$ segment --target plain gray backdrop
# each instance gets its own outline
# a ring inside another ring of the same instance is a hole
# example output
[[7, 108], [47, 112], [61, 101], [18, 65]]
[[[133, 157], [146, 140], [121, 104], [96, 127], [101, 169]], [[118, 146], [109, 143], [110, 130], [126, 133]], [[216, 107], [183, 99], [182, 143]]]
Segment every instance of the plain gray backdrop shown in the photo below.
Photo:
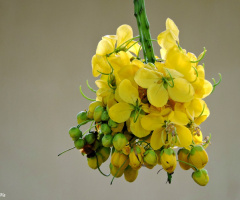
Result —
[[[88, 107], [89, 102], [80, 96], [79, 85], [83, 85], [84, 92], [94, 99], [94, 94], [90, 93], [85, 84], [86, 78], [96, 90], [91, 70], [91, 59], [95, 52], [97, 44], [103, 35], [115, 34], [117, 27], [123, 24], [128, 24], [133, 27], [134, 35], [138, 35], [137, 25], [133, 12], [133, 0], [93, 0], [89, 1], [73, 0], [0, 0], [0, 193], [6, 193], [5, 199], [14, 200], [33, 200], [50, 199], [54, 200], [77, 199], [83, 200], [108, 199], [120, 200], [125, 199], [154, 199], [170, 200], [174, 199], [195, 200], [209, 199], [214, 200], [240, 200], [239, 150], [240, 100], [239, 86], [240, 68], [239, 63], [240, 53], [239, 49], [240, 25], [240, 0], [146, 0], [146, 6], [152, 38], [157, 38], [158, 34], [165, 30], [165, 22], [168, 17], [174, 20], [180, 31], [180, 42], [181, 46], [197, 55], [201, 53], [204, 46], [208, 50], [204, 60], [207, 79], [211, 81], [212, 76], [218, 81], [218, 72], [222, 73], [223, 81], [213, 94], [206, 99], [211, 115], [201, 126], [204, 136], [212, 132], [212, 143], [207, 150], [210, 160], [206, 167], [209, 173], [210, 181], [206, 187], [201, 187], [194, 183], [191, 177], [191, 171], [184, 171], [178, 166], [174, 175], [172, 185], [166, 184], [166, 174], [162, 172], [157, 175], [160, 165], [152, 170], [141, 169], [137, 180], [131, 184], [125, 181], [123, 177], [115, 180], [110, 187], [111, 178], [104, 177], [99, 172], [88, 167], [86, 159], [76, 149], [57, 158], [57, 153], [74, 146], [68, 134], [68, 130], [71, 126], [76, 125], [76, 114]], [[159, 46], [154, 43], [155, 54], [159, 56]], [[108, 172], [108, 164], [104, 164], [102, 171]]]

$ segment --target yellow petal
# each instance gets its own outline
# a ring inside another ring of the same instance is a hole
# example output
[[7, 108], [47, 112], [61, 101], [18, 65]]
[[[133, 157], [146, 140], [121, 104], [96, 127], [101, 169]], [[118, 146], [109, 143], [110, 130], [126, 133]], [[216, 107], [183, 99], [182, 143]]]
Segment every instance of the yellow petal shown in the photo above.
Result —
[[127, 46], [127, 48], [132, 47], [128, 50], [131, 52], [135, 54], [136, 55], [138, 55], [138, 53], [141, 49], [139, 44], [137, 43], [135, 42], [137, 41], [131, 41]]
[[128, 25], [120, 25], [122, 26], [118, 27], [117, 32], [117, 46], [118, 48], [121, 44], [130, 39], [133, 38], [133, 33], [132, 28]]
[[142, 87], [143, 88], [147, 88], [153, 84], [159, 81], [160, 79], [160, 78], [156, 73], [155, 74], [153, 70], [151, 70], [144, 68], [140, 68], [136, 73], [134, 79], [138, 85]]
[[150, 115], [146, 115], [142, 117], [141, 122], [143, 128], [147, 130], [155, 130], [160, 128], [164, 125], [163, 124], [164, 121], [162, 116], [158, 114], [148, 114]]
[[184, 112], [178, 111], [174, 111], [174, 114], [172, 118], [170, 119], [171, 121], [172, 122], [178, 125], [187, 125], [189, 121], [189, 120], [186, 113]]
[[181, 78], [178, 78], [174, 79], [174, 88], [168, 87], [168, 92], [171, 99], [178, 102], [188, 102], [192, 100], [194, 96], [194, 89], [192, 85], [185, 79]]
[[174, 39], [175, 40], [179, 42], [179, 36], [178, 38], [179, 34], [179, 30], [175, 23], [169, 18], [167, 18], [166, 23], [166, 29], [171, 31], [171, 33]]
[[109, 64], [108, 64], [105, 56], [101, 56], [96, 54], [92, 58], [92, 72], [94, 77], [96, 77], [100, 75], [100, 71], [101, 73], [105, 73], [109, 74], [111, 72], [111, 68]]
[[168, 93], [166, 89], [164, 88], [163, 83], [159, 84], [155, 83], [156, 84], [152, 84], [148, 89], [147, 92], [147, 96], [149, 101], [153, 106], [157, 107], [161, 107], [167, 104], [168, 98]]
[[141, 124], [141, 118], [144, 116], [140, 114], [136, 122], [134, 122], [133, 118], [130, 118], [130, 129], [132, 133], [136, 136], [140, 138], [145, 137], [150, 134], [150, 131], [144, 129]]
[[173, 47], [175, 48], [171, 48], [167, 53], [166, 58], [166, 64], [167, 68], [171, 68], [176, 70], [182, 74], [184, 75], [189, 72], [192, 68], [192, 66], [189, 57], [184, 53], [177, 48], [179, 47]]
[[134, 107], [128, 104], [128, 103], [127, 103], [122, 102], [118, 103], [112, 106], [109, 110], [109, 115], [112, 120], [118, 123], [120, 123], [124, 122], [128, 120], [130, 116], [132, 111], [133, 111]]
[[202, 133], [200, 130], [199, 135], [195, 134], [193, 134], [193, 140], [196, 145], [199, 144], [203, 143], [202, 142], [203, 136], [202, 137]]
[[111, 44], [114, 48], [117, 40], [117, 36], [115, 35], [104, 35], [106, 36], [102, 37], [102, 39], [107, 40], [111, 43]]
[[166, 75], [165, 77], [171, 78], [170, 77], [169, 72], [173, 78], [182, 78], [183, 76], [184, 75], [179, 72], [173, 69], [169, 69], [164, 67], [165, 68], [163, 68]]
[[104, 56], [114, 51], [114, 47], [111, 42], [108, 41], [110, 40], [106, 40], [104, 39], [100, 41], [97, 46], [96, 54], [99, 55]]
[[138, 90], [134, 87], [133, 87], [131, 83], [128, 79], [124, 79], [119, 85], [119, 95], [121, 99], [127, 103], [134, 105], [136, 105], [136, 101], [138, 100]]
[[150, 142], [151, 147], [155, 150], [157, 150], [161, 148], [165, 143], [166, 137], [166, 132], [162, 129], [164, 128], [159, 128], [161, 129], [155, 129], [157, 130], [153, 131]]
[[203, 98], [207, 97], [212, 91], [213, 87], [211, 83], [209, 81], [205, 80], [204, 83], [204, 88], [203, 86], [204, 90], [204, 93]]
[[181, 147], [185, 147], [188, 148], [188, 146], [192, 144], [192, 135], [189, 129], [184, 126], [176, 125], [175, 125], [177, 132], [178, 140], [177, 142], [177, 146]]

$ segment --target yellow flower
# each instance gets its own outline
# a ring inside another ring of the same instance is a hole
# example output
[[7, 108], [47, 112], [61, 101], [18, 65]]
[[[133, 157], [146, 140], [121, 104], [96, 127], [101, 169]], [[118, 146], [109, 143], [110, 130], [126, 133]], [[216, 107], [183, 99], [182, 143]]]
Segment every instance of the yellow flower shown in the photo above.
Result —
[[[128, 51], [133, 52], [131, 53], [137, 54], [139, 50], [139, 46], [136, 42], [132, 40], [133, 36], [132, 28], [128, 25], [121, 25], [117, 30], [117, 34], [115, 35], [110, 35], [104, 36], [100, 42], [98, 44], [96, 51], [96, 55], [93, 56], [92, 61], [92, 68], [93, 76], [96, 77], [100, 75], [102, 73], [108, 74], [112, 72], [112, 67], [117, 72], [121, 67], [122, 66], [130, 64], [130, 59], [132, 56]], [[115, 46], [116, 44], [117, 48], [115, 50]]]
[[164, 73], [162, 73], [157, 69], [140, 68], [137, 72], [134, 78], [134, 79], [139, 86], [143, 88], [147, 88], [147, 96], [149, 101], [153, 106], [157, 107], [161, 107], [167, 104], [169, 97], [173, 100], [179, 102], [188, 102], [192, 100], [194, 96], [194, 90], [192, 86], [188, 81], [184, 79], [182, 74], [173, 69], [169, 69], [163, 68]]
[[[130, 118], [130, 125], [130, 129], [133, 134], [140, 138], [146, 136], [151, 132], [144, 129], [143, 128], [141, 124], [141, 119], [143, 114], [140, 114], [144, 111], [147, 111], [147, 107], [143, 104], [142, 104], [140, 99], [138, 95], [138, 91], [131, 83], [128, 79], [124, 79], [119, 85], [119, 93], [120, 97], [123, 101], [112, 106], [109, 110], [109, 115], [112, 120], [118, 123], [121, 123], [126, 121]], [[130, 117], [131, 113], [134, 116]]]
[[188, 148], [192, 143], [192, 135], [189, 129], [185, 126], [188, 122], [189, 120], [186, 114], [182, 112], [178, 111], [174, 111], [170, 112], [171, 113], [164, 117], [163, 118], [162, 113], [164, 113], [166, 109], [159, 113], [150, 113], [149, 115], [145, 115], [142, 119], [141, 122], [144, 129], [149, 130], [154, 130], [152, 134], [150, 143], [152, 148], [155, 150], [159, 149], [164, 145], [176, 146]]

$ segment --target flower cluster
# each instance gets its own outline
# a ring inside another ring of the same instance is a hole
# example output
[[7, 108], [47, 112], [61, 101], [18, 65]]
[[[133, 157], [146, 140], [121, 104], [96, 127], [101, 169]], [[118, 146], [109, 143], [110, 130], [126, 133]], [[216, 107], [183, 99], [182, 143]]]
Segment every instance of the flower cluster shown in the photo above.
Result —
[[[169, 184], [178, 161], [181, 168], [188, 171], [191, 167], [194, 171], [191, 178], [200, 185], [206, 185], [209, 180], [207, 172], [204, 168], [208, 161], [208, 156], [205, 150], [210, 141], [210, 136], [204, 139], [199, 125], [206, 120], [210, 113], [208, 106], [203, 99], [212, 93], [214, 89], [220, 82], [212, 84], [205, 78], [204, 65], [199, 64], [206, 52], [205, 47], [203, 52], [197, 57], [192, 53], [181, 48], [179, 44], [179, 30], [173, 21], [168, 18], [166, 22], [166, 30], [157, 36], [157, 41], [161, 48], [159, 57], [155, 55], [155, 63], [145, 63], [145, 60], [140, 58], [141, 46], [138, 42], [139, 36], [133, 37], [132, 28], [128, 25], [122, 25], [117, 30], [116, 35], [105, 35], [98, 44], [95, 54], [92, 59], [92, 72], [94, 77], [100, 77], [95, 82], [99, 90], [95, 91], [88, 85], [91, 90], [96, 93], [96, 99], [90, 99], [84, 95], [80, 87], [81, 92], [86, 99], [93, 100], [88, 109], [77, 114], [78, 126], [72, 128], [68, 131], [78, 149], [87, 156], [88, 164], [92, 169], [98, 169], [106, 176], [100, 169], [101, 165], [111, 154], [110, 171], [114, 178], [124, 176], [127, 181], [132, 182], [137, 178], [139, 168], [144, 167], [151, 169], [158, 164], [167, 172]], [[78, 129], [88, 122], [92, 122], [90, 127], [84, 134]], [[178, 148], [178, 159], [174, 151]]]

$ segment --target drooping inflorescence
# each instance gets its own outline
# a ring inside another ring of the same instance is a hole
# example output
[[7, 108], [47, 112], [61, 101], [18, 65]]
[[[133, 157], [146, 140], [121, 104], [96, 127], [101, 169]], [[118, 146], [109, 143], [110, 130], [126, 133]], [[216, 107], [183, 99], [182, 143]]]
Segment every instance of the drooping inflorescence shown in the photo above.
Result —
[[[210, 113], [208, 106], [203, 99], [212, 93], [216, 86], [220, 83], [221, 79], [216, 83], [214, 79], [214, 85], [205, 79], [205, 72], [204, 65], [199, 64], [205, 55], [206, 48], [198, 57], [182, 48], [179, 43], [179, 30], [173, 21], [168, 18], [166, 22], [166, 30], [158, 35], [157, 41], [161, 48], [160, 57], [155, 56], [156, 63], [147, 63], [140, 56], [141, 46], [139, 42], [139, 36], [133, 37], [132, 28], [128, 25], [122, 25], [117, 30], [116, 35], [107, 35], [98, 43], [96, 53], [92, 59], [92, 76], [100, 78], [95, 82], [99, 90], [96, 91], [87, 83], [89, 89], [96, 93], [96, 99], [91, 99], [84, 95], [80, 86], [80, 92], [91, 102], [87, 110], [79, 112], [77, 116], [78, 125], [70, 129], [69, 133], [74, 142], [75, 146], [87, 159], [89, 167], [99, 170], [105, 176], [112, 174], [113, 179], [123, 175], [127, 181], [132, 182], [137, 178], [139, 168], [144, 167], [151, 169], [159, 164], [167, 173], [167, 180], [170, 184], [178, 161], [181, 168], [185, 170], [193, 169], [192, 177], [195, 182], [203, 186], [207, 184], [209, 180], [208, 173], [204, 168], [208, 161], [208, 156], [205, 150], [210, 142], [211, 135], [204, 138], [199, 125], [206, 120]], [[108, 160], [111, 155], [109, 168], [111, 173], [107, 175], [100, 170], [101, 164]], [[82, 134], [82, 126], [88, 123], [92, 125]], [[177, 156], [175, 152], [178, 148]]]

